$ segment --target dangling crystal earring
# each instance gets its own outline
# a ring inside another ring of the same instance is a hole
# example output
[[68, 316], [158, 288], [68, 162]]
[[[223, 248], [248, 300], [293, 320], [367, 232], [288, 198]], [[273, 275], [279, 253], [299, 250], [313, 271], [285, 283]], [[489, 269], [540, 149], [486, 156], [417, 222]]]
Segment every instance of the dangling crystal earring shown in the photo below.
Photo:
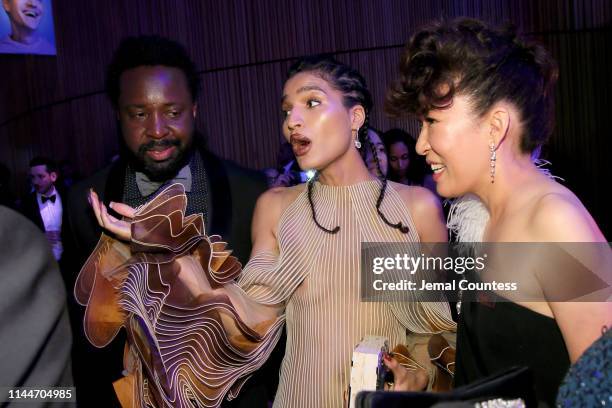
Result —
[[354, 142], [355, 147], [358, 149], [360, 149], [362, 145], [361, 144], [361, 143], [358, 138], [359, 130], [358, 128], [356, 132], [357, 133], [357, 137]]
[[493, 141], [491, 141], [490, 146], [490, 172], [491, 182], [493, 185], [494, 181], [495, 175], [496, 157], [496, 154], [495, 145]]

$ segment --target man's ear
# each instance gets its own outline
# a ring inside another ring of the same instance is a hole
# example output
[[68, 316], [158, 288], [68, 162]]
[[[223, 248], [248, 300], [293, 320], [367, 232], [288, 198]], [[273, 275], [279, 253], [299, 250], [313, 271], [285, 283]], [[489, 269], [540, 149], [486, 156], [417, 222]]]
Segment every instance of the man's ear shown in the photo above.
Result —
[[363, 126], [365, 122], [366, 114], [365, 110], [362, 105], [357, 105], [351, 108], [351, 126], [352, 130], [356, 130], [361, 128]]
[[54, 171], [53, 171], [49, 173], [50, 178], [53, 183], [55, 183], [56, 182], [58, 177], [58, 173]]

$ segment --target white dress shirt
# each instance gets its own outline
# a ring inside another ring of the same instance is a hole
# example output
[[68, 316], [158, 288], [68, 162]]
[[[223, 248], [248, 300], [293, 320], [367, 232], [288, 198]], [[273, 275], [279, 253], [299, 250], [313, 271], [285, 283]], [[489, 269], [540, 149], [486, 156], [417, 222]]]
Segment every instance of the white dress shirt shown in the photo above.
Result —
[[[61, 232], [62, 224], [62, 218], [63, 210], [61, 198], [53, 186], [53, 191], [45, 196], [48, 196], [56, 195], [55, 203], [48, 199], [44, 204], [42, 201], [42, 195], [39, 193], [36, 194], [40, 213], [46, 232], [54, 231]], [[57, 261], [61, 258], [63, 250], [61, 239], [56, 240], [58, 241], [50, 241], [53, 253]]]

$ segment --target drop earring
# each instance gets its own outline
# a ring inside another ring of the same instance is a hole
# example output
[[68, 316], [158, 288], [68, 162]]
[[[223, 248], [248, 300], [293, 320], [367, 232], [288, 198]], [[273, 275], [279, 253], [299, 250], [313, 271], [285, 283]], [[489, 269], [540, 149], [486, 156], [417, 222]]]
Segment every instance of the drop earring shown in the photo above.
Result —
[[495, 175], [496, 161], [496, 152], [495, 145], [493, 141], [491, 141], [490, 146], [490, 173], [491, 183], [494, 184]]
[[362, 145], [358, 138], [359, 130], [358, 128], [357, 130], [357, 137], [354, 142], [355, 147], [358, 149], [360, 149]]

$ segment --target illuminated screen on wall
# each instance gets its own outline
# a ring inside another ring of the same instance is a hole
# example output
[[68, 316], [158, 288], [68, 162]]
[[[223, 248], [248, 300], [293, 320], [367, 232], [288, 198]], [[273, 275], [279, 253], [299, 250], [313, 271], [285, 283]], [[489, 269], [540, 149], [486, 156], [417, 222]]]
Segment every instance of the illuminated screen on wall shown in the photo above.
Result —
[[0, 53], [9, 54], [25, 54], [56, 55], [55, 39], [51, 0], [1, 0], [3, 8], [0, 14]]

